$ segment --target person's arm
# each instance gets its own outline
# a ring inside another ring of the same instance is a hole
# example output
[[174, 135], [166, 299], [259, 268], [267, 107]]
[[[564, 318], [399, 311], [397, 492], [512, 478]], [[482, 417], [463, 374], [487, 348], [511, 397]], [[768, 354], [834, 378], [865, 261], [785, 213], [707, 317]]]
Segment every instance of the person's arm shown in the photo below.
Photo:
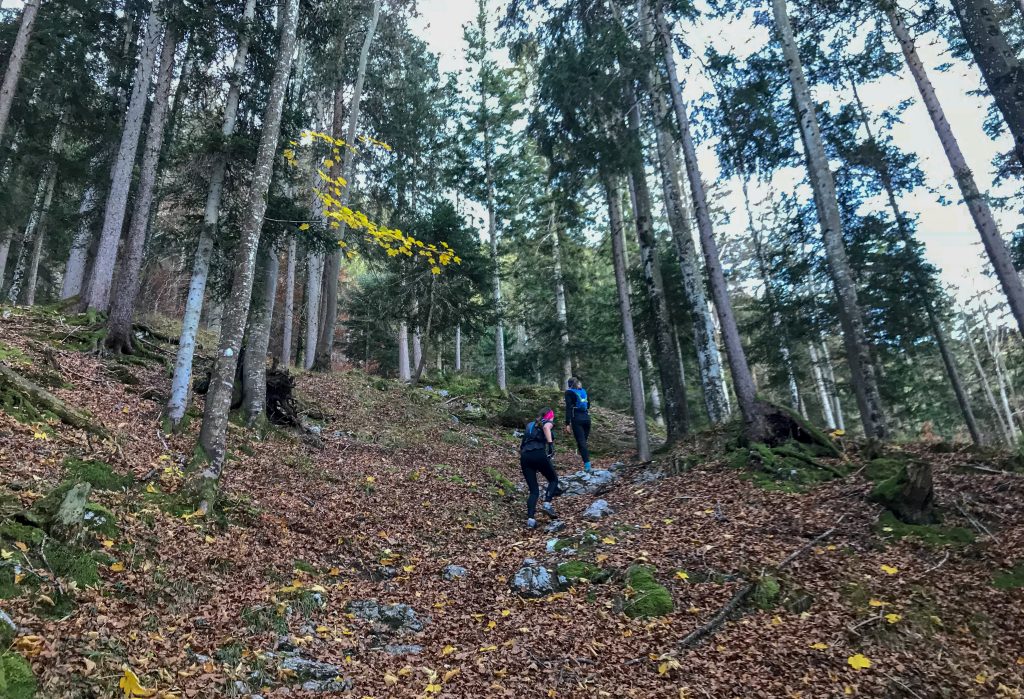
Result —
[[576, 402], [577, 395], [572, 390], [566, 390], [564, 396], [566, 409], [565, 410], [565, 429], [567, 433], [571, 430], [572, 415]]
[[543, 429], [546, 445], [546, 452], [548, 456], [552, 456], [554, 451], [553, 446], [553, 425], [550, 421], [543, 424]]

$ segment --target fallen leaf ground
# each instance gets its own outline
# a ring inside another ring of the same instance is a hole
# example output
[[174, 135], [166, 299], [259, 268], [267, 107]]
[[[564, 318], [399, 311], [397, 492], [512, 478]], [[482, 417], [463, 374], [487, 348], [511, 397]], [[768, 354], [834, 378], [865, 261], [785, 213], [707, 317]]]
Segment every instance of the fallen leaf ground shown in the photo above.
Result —
[[[94, 414], [117, 438], [104, 443], [62, 424], [24, 424], [0, 411], [0, 477], [3, 492], [28, 506], [65, 477], [68, 457], [102, 460], [135, 482], [121, 491], [94, 491], [92, 499], [115, 512], [120, 530], [93, 543], [105, 558], [98, 585], [77, 589], [49, 573], [34, 547], [25, 554], [39, 578], [0, 606], [20, 627], [14, 651], [29, 657], [43, 697], [115, 697], [126, 666], [158, 697], [244, 697], [246, 688], [265, 697], [326, 696], [302, 691], [271, 654], [284, 635], [305, 657], [337, 664], [353, 683], [352, 697], [1020, 697], [1024, 682], [1024, 593], [994, 586], [994, 577], [1024, 560], [1024, 477], [967, 469], [999, 466], [967, 450], [941, 455], [920, 444], [901, 448], [934, 461], [937, 497], [947, 526], [975, 527], [964, 513], [990, 532], [965, 545], [927, 543], [886, 531], [866, 494], [872, 485], [859, 473], [800, 494], [763, 490], [724, 462], [725, 434], [703, 434], [651, 467], [626, 466], [624, 478], [604, 495], [616, 513], [597, 523], [580, 517], [593, 498], [562, 498], [559, 504], [567, 538], [591, 531], [598, 540], [569, 555], [545, 551], [551, 535], [527, 530], [516, 455], [512, 430], [454, 422], [439, 398], [356, 372], [298, 378], [302, 400], [319, 411], [320, 442], [275, 429], [262, 437], [232, 425], [222, 511], [203, 520], [175, 498], [197, 425], [181, 436], [162, 438], [156, 428], [168, 382], [165, 363], [122, 364], [68, 348], [53, 339], [79, 332], [55, 314], [13, 313], [0, 321], [1, 360], [30, 374], [47, 365], [69, 385], [53, 393]], [[738, 588], [835, 525], [836, 532], [780, 574], [781, 593], [761, 609], [747, 605], [715, 634], [692, 649], [680, 649], [679, 640], [708, 621]], [[579, 559], [620, 574], [603, 584], [581, 583], [539, 601], [521, 599], [508, 585], [526, 557], [553, 566]], [[648, 564], [671, 593], [675, 610], [663, 618], [631, 620], [620, 611], [627, 591], [620, 573], [636, 562]], [[346, 612], [348, 602], [363, 599], [410, 604], [427, 624], [423, 632], [389, 640]], [[556, 461], [560, 472], [575, 470], [576, 459], [562, 436]], [[381, 649], [387, 643], [418, 644], [422, 653], [395, 657]], [[448, 563], [466, 567], [467, 577], [446, 582], [440, 572]], [[61, 592], [75, 603], [60, 611], [48, 608]], [[630, 456], [611, 453], [597, 460], [598, 469]], [[123, 383], [126, 369], [138, 385]]]

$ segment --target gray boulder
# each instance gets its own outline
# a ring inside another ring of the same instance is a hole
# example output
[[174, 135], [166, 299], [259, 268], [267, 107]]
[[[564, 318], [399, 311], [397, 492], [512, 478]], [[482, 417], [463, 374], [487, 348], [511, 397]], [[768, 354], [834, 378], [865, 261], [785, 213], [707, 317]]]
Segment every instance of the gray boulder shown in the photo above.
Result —
[[585, 511], [583, 515], [584, 518], [592, 520], [599, 520], [614, 513], [614, 511], [606, 500], [602, 499], [598, 499], [591, 504]]
[[580, 471], [559, 479], [559, 484], [563, 491], [563, 495], [568, 496], [591, 495], [596, 494], [606, 489], [619, 479], [619, 474], [614, 470], [596, 470], [589, 473]]
[[421, 645], [415, 644], [390, 644], [383, 649], [389, 654], [395, 656], [414, 655], [418, 655], [422, 652], [423, 648]]
[[526, 559], [523, 565], [515, 575], [512, 584], [513, 589], [524, 597], [539, 598], [556, 592], [559, 587], [559, 579], [534, 559]]
[[405, 631], [418, 632], [424, 628], [424, 622], [419, 619], [414, 609], [407, 604], [386, 604], [382, 605], [375, 600], [360, 600], [351, 602], [347, 607], [347, 611], [360, 618], [382, 626], [395, 632], [401, 632]]
[[563, 530], [566, 526], [564, 522], [560, 520], [557, 520], [550, 523], [545, 529], [545, 533], [557, 533]]
[[295, 654], [284, 658], [280, 664], [281, 668], [294, 673], [299, 680], [305, 682], [332, 682], [340, 678], [343, 671], [339, 666], [314, 660], [307, 659]]
[[452, 564], [445, 567], [442, 571], [442, 573], [444, 580], [450, 581], [466, 577], [468, 571], [464, 567]]

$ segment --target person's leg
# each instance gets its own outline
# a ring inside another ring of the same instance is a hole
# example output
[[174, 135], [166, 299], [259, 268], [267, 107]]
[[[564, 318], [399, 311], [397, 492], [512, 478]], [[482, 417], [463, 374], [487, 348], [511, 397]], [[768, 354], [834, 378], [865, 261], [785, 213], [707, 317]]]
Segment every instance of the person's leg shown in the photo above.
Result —
[[580, 457], [584, 464], [584, 471], [590, 471], [590, 464], [589, 451], [587, 447], [587, 439], [589, 432], [590, 423], [589, 418], [578, 418], [573, 420], [572, 425], [572, 431], [576, 441]]
[[528, 487], [529, 493], [527, 501], [527, 507], [528, 519], [534, 519], [536, 511], [536, 505], [539, 498], [539, 488], [537, 476], [537, 471], [529, 460], [521, 456], [521, 466], [523, 475]]
[[543, 507], [544, 511], [553, 518], [558, 518], [552, 503], [553, 498], [561, 493], [559, 486], [558, 476], [550, 459], [545, 459], [543, 464], [538, 464], [538, 469], [543, 475], [547, 481], [547, 485]]

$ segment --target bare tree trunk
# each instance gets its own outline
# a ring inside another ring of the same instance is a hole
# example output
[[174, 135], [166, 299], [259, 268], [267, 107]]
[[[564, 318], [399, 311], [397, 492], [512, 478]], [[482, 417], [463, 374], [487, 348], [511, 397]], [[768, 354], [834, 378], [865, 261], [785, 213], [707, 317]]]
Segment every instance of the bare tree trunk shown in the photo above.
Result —
[[999, 10], [991, 0], [952, 0], [952, 6], [970, 50], [992, 96], [1007, 125], [1015, 143], [1015, 153], [1020, 165], [1024, 165], [1024, 69], [1015, 51], [1011, 48], [999, 22]]
[[25, 0], [18, 32], [15, 39], [4, 76], [3, 82], [0, 86], [0, 142], [2, 142], [11, 109], [36, 18], [43, 0]]
[[[352, 150], [355, 142], [360, 112], [362, 92], [366, 74], [369, 52], [375, 36], [381, 10], [382, 0], [375, 0], [373, 4], [371, 18], [361, 51], [349, 112], [347, 142], [350, 147], [344, 150], [343, 176], [349, 184], [343, 190], [340, 198], [343, 206], [348, 204], [354, 177], [354, 162]], [[319, 371], [330, 371], [337, 319], [337, 287], [342, 255], [340, 248], [332, 251], [328, 259], [325, 282], [325, 297], [322, 301], [326, 307], [325, 321], [321, 326], [316, 348], [316, 356], [313, 368]]]
[[254, 426], [265, 420], [267, 385], [266, 362], [270, 340], [270, 335], [277, 289], [279, 266], [278, 252], [273, 245], [268, 245], [265, 252], [264, 269], [264, 277], [258, 306], [252, 316], [248, 330], [243, 362], [243, 397], [242, 412], [247, 425]]
[[503, 314], [501, 306], [502, 300], [500, 268], [496, 219], [494, 186], [489, 153], [486, 168], [487, 206], [488, 228], [492, 261], [494, 268], [492, 281], [494, 301], [497, 313], [495, 336], [496, 366], [496, 378], [499, 389], [503, 391], [507, 390], [505, 339]]
[[[434, 311], [434, 290], [436, 277], [432, 275], [430, 281], [428, 296], [428, 310], [425, 331], [423, 336], [429, 339]], [[416, 369], [410, 381], [415, 384], [419, 382], [423, 374], [426, 362], [426, 354], [421, 346], [419, 349], [419, 356], [416, 361]], [[413, 343], [418, 346], [421, 342], [418, 330]]]
[[321, 293], [323, 284], [323, 275], [325, 263], [324, 253], [310, 250], [307, 254], [307, 272], [305, 296], [306, 300], [306, 331], [304, 349], [303, 367], [308, 370], [312, 368], [314, 363], [317, 340], [319, 334], [320, 320]]
[[50, 207], [57, 174], [56, 167], [56, 159], [62, 147], [63, 139], [63, 126], [59, 124], [50, 143], [50, 157], [37, 187], [28, 221], [24, 231], [13, 271], [11, 284], [8, 290], [8, 302], [13, 305], [19, 302], [30, 260], [34, 255], [37, 243], [41, 246], [41, 228]]
[[200, 502], [199, 511], [207, 512], [216, 495], [225, 460], [227, 435], [226, 431], [237, 362], [252, 292], [255, 259], [267, 204], [266, 198], [272, 175], [282, 116], [285, 93], [294, 53], [300, 0], [285, 0], [280, 42], [273, 77], [268, 93], [267, 109], [262, 119], [262, 127], [252, 183], [247, 198], [235, 260], [235, 268], [228, 309], [223, 322], [219, 350], [213, 367], [197, 449], [207, 461], [206, 466], [197, 476], [193, 486]]
[[[671, 110], [661, 91], [656, 70], [646, 73], [646, 88], [654, 104], [654, 121], [665, 205], [680, 268], [683, 288], [693, 318], [693, 333], [705, 409], [713, 425], [727, 421], [729, 413], [719, 350], [715, 337], [713, 310], [708, 302], [683, 196], [679, 161], [671, 128]], [[655, 46], [656, 40], [645, 2], [641, 1], [639, 7], [643, 39], [646, 45]]]
[[399, 379], [403, 382], [409, 382], [412, 376], [411, 371], [409, 353], [409, 348], [408, 325], [406, 320], [402, 320], [399, 325], [398, 336], [397, 335], [399, 359], [398, 357]]
[[[88, 251], [93, 234], [92, 227], [91, 215], [97, 203], [99, 192], [96, 184], [89, 184], [84, 191], [78, 212], [79, 223], [74, 236], [65, 269], [65, 273], [62, 285], [61, 296], [62, 300], [71, 298], [80, 294], [85, 275]], [[96, 168], [90, 166], [90, 173], [95, 174]]]
[[454, 369], [457, 373], [462, 371], [462, 337], [461, 324], [456, 326], [455, 337], [455, 348]]
[[819, 399], [821, 403], [823, 416], [827, 427], [831, 430], [837, 429], [838, 425], [835, 419], [833, 411], [833, 402], [825, 383], [824, 375], [814, 343], [812, 342], [808, 344], [809, 354], [811, 361], [813, 375]]
[[1024, 333], [1024, 285], [1012, 263], [1006, 244], [999, 230], [986, 200], [978, 188], [971, 171], [947, 120], [915, 47], [914, 41], [895, 5], [889, 5], [886, 10], [890, 25], [902, 49], [906, 63], [914, 78], [964, 199], [986, 250], [996, 276], [999, 280], [1019, 329]]
[[141, 278], [144, 249], [148, 231], [160, 157], [163, 146], [178, 38], [177, 28], [172, 25], [166, 29], [159, 71], [143, 153], [138, 189], [128, 233], [120, 258], [121, 264], [117, 280], [117, 287], [111, 303], [111, 309], [107, 324], [106, 347], [116, 353], [132, 354], [132, 324], [138, 292], [141, 286]]
[[885, 419], [859, 303], [857, 291], [842, 237], [842, 226], [833, 177], [824, 148], [813, 101], [804, 74], [788, 13], [786, 0], [771, 0], [778, 37], [786, 60], [796, 113], [806, 153], [809, 177], [814, 193], [819, 222], [822, 232], [826, 257], [839, 300], [840, 317], [843, 327], [846, 351], [865, 434], [868, 439], [884, 440], [887, 436]]
[[1020, 441], [1020, 431], [1017, 425], [1009, 397], [1007, 374], [1001, 359], [1001, 353], [997, 343], [993, 341], [988, 327], [982, 329], [986, 349], [991, 359], [995, 372], [997, 388], [999, 392], [1000, 404], [1004, 412], [1012, 445]]
[[0, 238], [0, 290], [3, 289], [8, 257], [13, 236], [13, 231], [10, 229], [5, 230]]
[[979, 379], [980, 385], [1001, 430], [1004, 442], [1010, 446], [1015, 442], [1011, 430], [1012, 425], [1008, 425], [991, 390], [990, 383], [982, 364], [965, 314], [961, 314], [961, 319], [965, 336], [970, 350], [974, 366]]
[[25, 287], [25, 305], [30, 307], [35, 305], [36, 290], [41, 253], [46, 231], [47, 218], [52, 202], [56, 181], [56, 171], [50, 177], [32, 250]]
[[145, 114], [149, 87], [165, 23], [162, 14], [161, 0], [153, 0], [149, 15], [143, 46], [139, 59], [118, 150], [112, 167], [103, 223], [96, 255], [93, 263], [87, 308], [106, 312], [109, 306], [110, 290], [130, 192], [133, 171]]
[[293, 237], [289, 239], [287, 254], [288, 258], [287, 263], [286, 284], [283, 314], [283, 326], [281, 356], [281, 365], [286, 368], [290, 366], [292, 355], [292, 336], [294, 320], [294, 299], [296, 272], [297, 240]]
[[[414, 294], [410, 315], [412, 323], [412, 364], [414, 372], [420, 367], [423, 352], [422, 348], [421, 329], [419, 325], [419, 304], [417, 296]], [[418, 376], [413, 377], [418, 381]]]
[[665, 427], [665, 422], [662, 414], [660, 394], [657, 385], [656, 375], [650, 349], [647, 343], [644, 343], [643, 351], [644, 367], [646, 375], [650, 378], [648, 394], [652, 416], [658, 426]]
[[956, 398], [973, 443], [980, 446], [983, 442], [982, 436], [971, 407], [969, 398], [961, 380], [955, 357], [949, 348], [945, 333], [942, 328], [941, 323], [929, 304], [926, 310], [939, 351]]
[[845, 431], [845, 423], [833, 365], [829, 351], [826, 343], [822, 339], [821, 343], [822, 351], [822, 356], [830, 393], [833, 401], [833, 411], [836, 423], [838, 429]]
[[623, 244], [623, 223], [618, 186], [610, 176], [604, 174], [602, 178], [608, 206], [611, 244], [620, 314], [622, 322], [631, 397], [639, 462], [650, 462], [651, 454], [645, 412], [643, 383], [632, 317], [629, 285], [626, 273]]
[[562, 357], [562, 387], [566, 386], [569, 379], [573, 374], [572, 363], [570, 352], [570, 342], [567, 315], [567, 309], [561, 255], [560, 230], [557, 220], [557, 208], [552, 203], [549, 224], [549, 230], [552, 238], [556, 307], [556, 315], [559, 328], [559, 334]]
[[[197, 335], [217, 232], [227, 165], [227, 154], [221, 150], [214, 157], [204, 210], [204, 218], [194, 258], [171, 387], [171, 394], [165, 411], [169, 427], [179, 429], [187, 407]], [[226, 142], [233, 135], [236, 123], [242, 78], [245, 68], [252, 31], [256, 0], [246, 0], [234, 63], [228, 79], [229, 86], [225, 103], [221, 135]]]

